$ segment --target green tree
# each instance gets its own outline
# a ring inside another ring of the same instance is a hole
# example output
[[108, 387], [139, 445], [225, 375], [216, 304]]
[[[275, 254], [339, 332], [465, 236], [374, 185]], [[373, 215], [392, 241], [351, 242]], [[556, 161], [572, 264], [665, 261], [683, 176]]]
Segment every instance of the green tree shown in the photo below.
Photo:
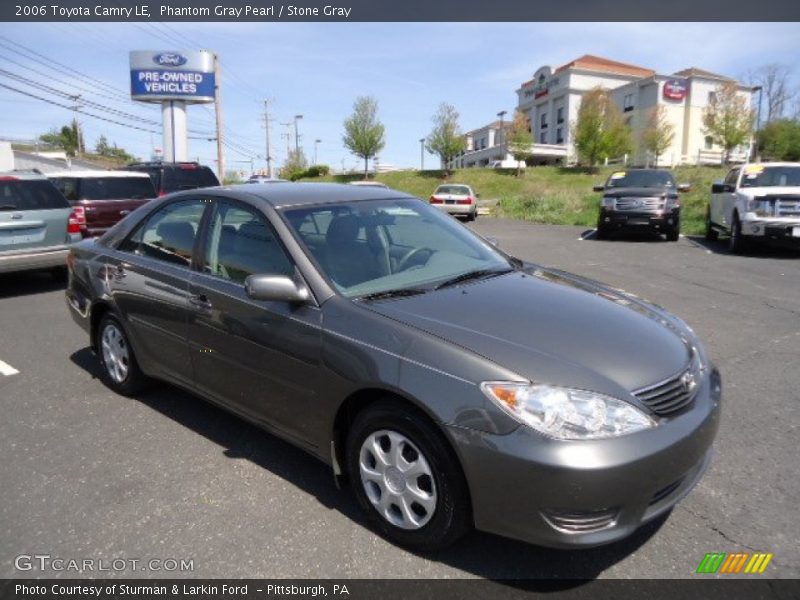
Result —
[[521, 172], [520, 162], [527, 160], [532, 155], [533, 141], [533, 137], [530, 128], [530, 122], [527, 116], [523, 112], [518, 110], [515, 113], [513, 120], [505, 133], [506, 137], [506, 146], [508, 151], [517, 162], [517, 177]]
[[385, 129], [382, 123], [377, 119], [378, 103], [376, 99], [367, 96], [357, 97], [353, 107], [353, 114], [343, 122], [345, 131], [342, 139], [345, 146], [355, 155], [364, 159], [364, 179], [368, 179], [368, 160], [378, 154], [385, 147]]
[[753, 112], [749, 106], [749, 98], [739, 92], [738, 86], [733, 80], [719, 85], [705, 109], [703, 116], [703, 123], [706, 133], [712, 137], [713, 141], [723, 147], [724, 151], [723, 163], [728, 164], [732, 150], [748, 141], [752, 132], [753, 124]]
[[95, 145], [95, 153], [103, 157], [105, 157], [121, 163], [125, 163], [134, 161], [135, 157], [123, 149], [118, 147], [116, 143], [110, 145], [105, 135], [101, 135], [98, 139]]
[[643, 130], [641, 138], [643, 147], [648, 151], [654, 154], [655, 158], [654, 167], [658, 167], [659, 157], [669, 148], [673, 141], [675, 135], [674, 126], [667, 120], [666, 109], [663, 105], [656, 105], [650, 113], [645, 129]]
[[308, 164], [308, 162], [302, 149], [290, 151], [286, 161], [280, 171], [280, 177], [287, 180], [295, 181], [305, 175]]
[[55, 128], [44, 134], [40, 135], [39, 139], [45, 143], [63, 149], [68, 156], [74, 157], [80, 151], [83, 146], [83, 139], [77, 121], [73, 120], [71, 124], [63, 126], [60, 130]]
[[757, 142], [760, 155], [765, 159], [769, 160], [792, 161], [800, 161], [800, 121], [793, 119], [778, 119], [767, 124], [759, 133]]
[[426, 149], [430, 153], [439, 155], [445, 173], [449, 175], [449, 162], [463, 152], [466, 146], [466, 141], [460, 129], [459, 122], [459, 115], [454, 106], [442, 102], [433, 118], [434, 128], [426, 139]]
[[630, 128], [625, 124], [622, 114], [605, 89], [597, 87], [589, 91], [583, 96], [576, 121], [573, 127], [573, 138], [580, 161], [594, 167], [599, 160], [618, 156], [629, 153], [632, 148], [632, 138]]

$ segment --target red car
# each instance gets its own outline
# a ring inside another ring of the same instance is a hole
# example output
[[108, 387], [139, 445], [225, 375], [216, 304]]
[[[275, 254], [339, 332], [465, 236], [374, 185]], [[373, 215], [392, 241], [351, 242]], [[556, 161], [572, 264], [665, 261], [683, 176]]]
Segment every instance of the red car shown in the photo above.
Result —
[[67, 171], [48, 174], [49, 178], [71, 204], [80, 225], [81, 234], [84, 238], [99, 236], [135, 209], [157, 196], [156, 192], [150, 178], [146, 173], [119, 171]]

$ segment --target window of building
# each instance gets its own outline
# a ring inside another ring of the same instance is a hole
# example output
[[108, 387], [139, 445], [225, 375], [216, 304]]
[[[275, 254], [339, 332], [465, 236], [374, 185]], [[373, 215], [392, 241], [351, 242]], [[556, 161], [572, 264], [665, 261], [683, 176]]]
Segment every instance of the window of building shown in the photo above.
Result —
[[704, 140], [706, 150], [710, 150], [713, 149], [713, 140], [712, 136], [706, 136]]
[[559, 107], [557, 110], [557, 123], [560, 124], [564, 122], [564, 107]]
[[562, 144], [564, 143], [563, 132], [563, 128], [560, 127], [556, 129], [556, 143], [558, 144]]
[[715, 91], [710, 91], [708, 94], [708, 103], [712, 103], [716, 102], [717, 97]]
[[632, 111], [634, 107], [634, 94], [630, 93], [625, 95], [623, 100], [624, 112]]
[[540, 116], [540, 129], [546, 129], [548, 125], [547, 120], [547, 113], [542, 113]]
[[540, 133], [539, 139], [539, 143], [544, 144], [548, 143], [547, 142], [547, 132], [544, 132], [544, 131]]

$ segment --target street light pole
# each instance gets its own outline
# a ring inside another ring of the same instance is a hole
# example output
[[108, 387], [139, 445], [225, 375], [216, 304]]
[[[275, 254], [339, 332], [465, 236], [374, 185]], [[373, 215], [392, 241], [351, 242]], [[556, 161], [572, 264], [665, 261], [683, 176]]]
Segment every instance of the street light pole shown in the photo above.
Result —
[[299, 153], [299, 140], [298, 125], [298, 121], [303, 118], [303, 115], [295, 115], [294, 118], [295, 140], [295, 149], [296, 153]]
[[421, 162], [421, 166], [420, 170], [424, 172], [424, 146], [425, 138], [420, 138], [420, 142], [421, 148], [420, 152]]
[[[500, 131], [502, 136], [503, 142], [504, 144], [505, 142], [504, 117], [508, 111], [504, 110], [499, 111], [496, 116], [500, 117]], [[499, 145], [499, 143], [496, 139], [496, 145]]]
[[316, 165], [317, 163], [317, 159], [318, 145], [323, 140], [319, 139], [315, 139], [314, 144], [314, 160], [313, 164]]
[[757, 117], [755, 137], [754, 145], [751, 159], [758, 161], [759, 159], [758, 147], [760, 130], [761, 118], [762, 96], [763, 87], [759, 85], [752, 88], [752, 91], [758, 91], [759, 95], [758, 102]]

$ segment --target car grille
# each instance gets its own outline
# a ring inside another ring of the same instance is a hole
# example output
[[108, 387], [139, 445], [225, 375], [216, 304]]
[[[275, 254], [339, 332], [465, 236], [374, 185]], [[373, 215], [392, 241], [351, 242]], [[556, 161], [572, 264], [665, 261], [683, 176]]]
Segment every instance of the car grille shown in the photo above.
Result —
[[559, 510], [554, 509], [543, 511], [544, 518], [555, 528], [567, 533], [589, 533], [601, 530], [611, 526], [615, 523], [618, 513], [618, 509], [605, 509], [597, 511], [587, 511]]
[[642, 210], [646, 211], [659, 210], [663, 209], [665, 205], [665, 200], [658, 198], [618, 197], [615, 203], [616, 209], [620, 211], [627, 211]]
[[776, 217], [796, 217], [800, 216], [800, 197], [792, 199], [781, 199], [777, 201], [775, 211]]
[[691, 366], [685, 370], [671, 378], [653, 385], [635, 391], [634, 395], [658, 415], [663, 416], [669, 415], [679, 411], [690, 405], [694, 399], [697, 387], [699, 376]]

